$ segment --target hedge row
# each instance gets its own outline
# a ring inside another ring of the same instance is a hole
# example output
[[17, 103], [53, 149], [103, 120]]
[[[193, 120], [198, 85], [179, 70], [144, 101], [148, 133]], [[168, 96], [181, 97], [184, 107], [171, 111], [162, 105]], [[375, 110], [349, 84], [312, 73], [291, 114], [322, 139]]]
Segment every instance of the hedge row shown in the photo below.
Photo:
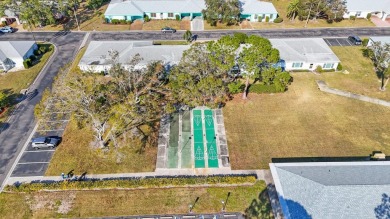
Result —
[[220, 184], [232, 184], [255, 183], [256, 179], [255, 175], [246, 175], [234, 176], [231, 175], [227, 176], [219, 176], [197, 177], [180, 177], [162, 178], [158, 177], [148, 178], [138, 178], [106, 179], [102, 180], [98, 179], [90, 179], [83, 181], [59, 181], [43, 182], [25, 183], [5, 186], [5, 191], [12, 192], [30, 192], [44, 190], [72, 190], [87, 189], [118, 188], [155, 188], [171, 186], [201, 185], [207, 184], [211, 185]]

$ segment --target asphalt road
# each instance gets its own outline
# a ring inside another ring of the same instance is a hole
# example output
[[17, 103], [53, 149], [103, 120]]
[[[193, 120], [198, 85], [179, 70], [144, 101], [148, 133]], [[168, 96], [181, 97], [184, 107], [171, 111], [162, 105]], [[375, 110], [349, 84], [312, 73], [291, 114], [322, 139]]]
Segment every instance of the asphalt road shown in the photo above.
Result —
[[[288, 38], [325, 37], [346, 37], [351, 35], [366, 36], [390, 36], [390, 28], [375, 28], [329, 28], [307, 29], [273, 29], [251, 30], [235, 30], [213, 31], [193, 31], [193, 35], [197, 35], [197, 39], [216, 39], [224, 35], [231, 34], [235, 32], [245, 32], [243, 33], [258, 35], [269, 38]], [[179, 31], [175, 33], [162, 33], [159, 31], [130, 31], [126, 32], [93, 32], [91, 36], [91, 40], [182, 40], [184, 31]]]
[[[21, 151], [29, 136], [32, 132], [35, 126], [36, 122], [34, 119], [34, 106], [40, 101], [44, 89], [51, 86], [53, 79], [57, 74], [60, 67], [71, 61], [76, 54], [85, 34], [86, 33], [68, 33], [64, 32], [58, 33], [50, 32], [52, 33], [35, 33], [34, 35], [30, 33], [22, 33], [4, 34], [0, 35], [0, 41], [17, 40], [30, 40], [49, 41], [55, 44], [57, 48], [57, 51], [50, 60], [47, 66], [36, 80], [36, 83], [30, 86], [29, 90], [37, 89], [37, 93], [33, 97], [23, 100], [6, 125], [6, 129], [0, 133], [0, 185], [2, 184], [16, 158]], [[35, 159], [39, 161], [48, 156], [50, 152], [46, 152], [46, 154], [33, 154], [29, 156], [23, 154], [21, 161], [28, 162]], [[30, 168], [29, 165], [25, 165], [25, 168]]]

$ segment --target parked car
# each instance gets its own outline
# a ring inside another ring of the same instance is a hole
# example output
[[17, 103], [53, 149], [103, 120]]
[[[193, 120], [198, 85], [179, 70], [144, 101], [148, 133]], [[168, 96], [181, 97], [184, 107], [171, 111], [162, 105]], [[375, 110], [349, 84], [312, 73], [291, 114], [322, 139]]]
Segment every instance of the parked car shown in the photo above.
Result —
[[353, 45], [360, 45], [362, 44], [362, 40], [357, 36], [349, 36], [348, 39]]
[[12, 27], [7, 26], [0, 28], [0, 32], [6, 33], [10, 33], [15, 32], [15, 29]]
[[176, 29], [169, 27], [165, 27], [160, 30], [164, 33], [175, 33], [176, 31]]
[[34, 149], [47, 148], [53, 148], [57, 146], [60, 143], [61, 139], [60, 137], [54, 136], [50, 136], [46, 137], [40, 137], [32, 139], [32, 146]]

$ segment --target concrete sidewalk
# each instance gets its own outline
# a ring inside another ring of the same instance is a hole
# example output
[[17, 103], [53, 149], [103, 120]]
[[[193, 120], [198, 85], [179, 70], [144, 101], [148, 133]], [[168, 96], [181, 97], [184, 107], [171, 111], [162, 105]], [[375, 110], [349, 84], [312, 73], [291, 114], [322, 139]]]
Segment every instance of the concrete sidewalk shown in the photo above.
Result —
[[316, 81], [316, 82], [320, 90], [325, 92], [335, 94], [337, 95], [346, 97], [363, 101], [367, 102], [384, 106], [390, 107], [390, 102], [362, 95], [356, 94], [349, 92], [336, 89], [328, 87], [328, 86], [325, 81], [319, 80]]

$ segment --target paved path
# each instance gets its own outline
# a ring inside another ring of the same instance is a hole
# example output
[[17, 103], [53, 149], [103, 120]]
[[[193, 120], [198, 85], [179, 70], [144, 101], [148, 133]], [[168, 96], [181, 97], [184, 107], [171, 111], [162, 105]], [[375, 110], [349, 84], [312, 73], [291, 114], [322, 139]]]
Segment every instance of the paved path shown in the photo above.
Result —
[[346, 97], [363, 101], [376, 104], [385, 106], [390, 107], [390, 102], [362, 95], [356, 94], [349, 92], [340, 90], [333, 88], [328, 87], [325, 81], [320, 80], [316, 80], [317, 84], [320, 90], [325, 92], [334, 94]]
[[[4, 41], [13, 40], [34, 40], [34, 39], [42, 41], [49, 41], [55, 44], [57, 48], [57, 52], [53, 54], [53, 58], [48, 61], [47, 66], [36, 79], [35, 83], [30, 86], [29, 90], [37, 89], [37, 93], [31, 98], [24, 100], [17, 108], [8, 122], [7, 129], [2, 131], [0, 134], [0, 186], [3, 183], [5, 178], [10, 174], [10, 170], [14, 163], [17, 156], [22, 152], [22, 148], [28, 143], [28, 140], [35, 126], [36, 122], [34, 119], [34, 107], [40, 100], [45, 89], [51, 87], [54, 78], [57, 74], [60, 67], [72, 60], [75, 55], [85, 33], [78, 33], [60, 32], [58, 33], [52, 32], [50, 33], [37, 33], [33, 35], [30, 33], [25, 33], [5, 34], [0, 36], [0, 40]], [[26, 165], [23, 168], [31, 169], [30, 165]]]
[[203, 31], [204, 29], [204, 22], [202, 18], [194, 18], [191, 22], [191, 31]]

